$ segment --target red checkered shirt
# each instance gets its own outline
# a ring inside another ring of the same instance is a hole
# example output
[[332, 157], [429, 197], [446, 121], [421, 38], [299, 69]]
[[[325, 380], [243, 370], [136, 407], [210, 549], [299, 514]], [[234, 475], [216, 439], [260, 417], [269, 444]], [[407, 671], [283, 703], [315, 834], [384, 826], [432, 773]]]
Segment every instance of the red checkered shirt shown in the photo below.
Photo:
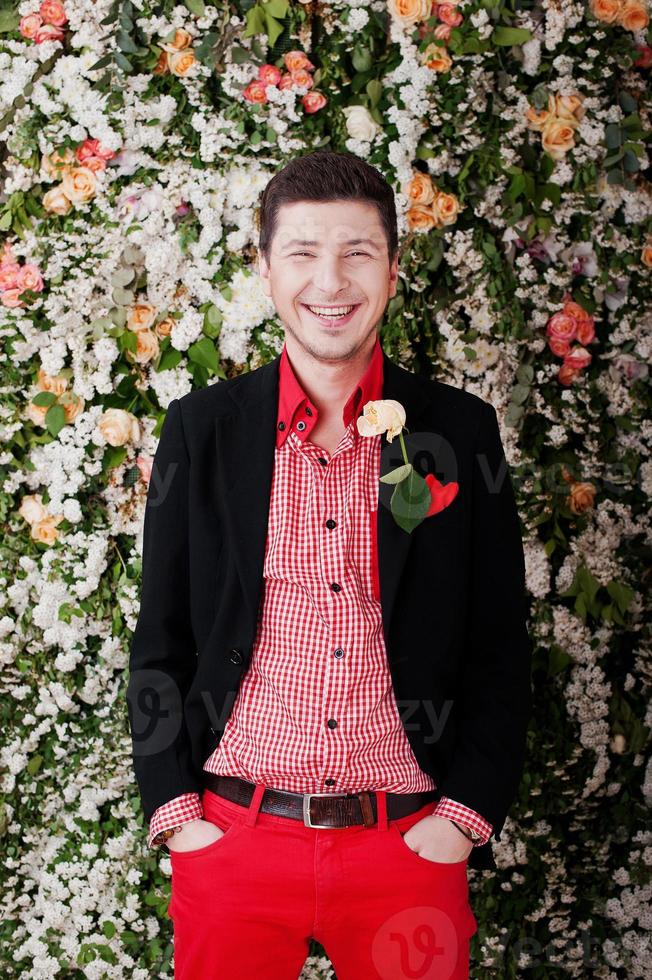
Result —
[[[292, 368], [285, 345], [280, 358], [277, 434], [263, 572], [264, 586], [252, 655], [218, 746], [204, 764], [205, 771], [232, 776], [297, 793], [325, 792], [346, 793], [378, 788], [398, 794], [435, 789], [435, 781], [418, 766], [398, 712], [387, 659], [382, 624], [377, 557], [376, 522], [382, 436], [361, 437], [355, 423], [366, 401], [382, 399], [383, 371], [382, 347], [377, 337], [371, 361], [343, 409], [344, 432], [332, 456], [308, 438], [319, 417], [318, 409], [304, 392]], [[204, 816], [199, 793], [185, 793], [157, 808], [150, 821], [149, 844], [160, 831]], [[480, 833], [485, 844], [493, 826], [475, 811], [444, 796], [432, 806], [434, 814], [452, 818]]]

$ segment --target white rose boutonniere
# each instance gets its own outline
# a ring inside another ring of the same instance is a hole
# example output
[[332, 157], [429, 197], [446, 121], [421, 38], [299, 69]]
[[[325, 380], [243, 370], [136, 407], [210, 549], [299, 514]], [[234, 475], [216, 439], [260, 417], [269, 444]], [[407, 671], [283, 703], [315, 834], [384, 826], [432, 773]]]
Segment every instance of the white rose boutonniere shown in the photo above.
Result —
[[427, 474], [425, 478], [418, 474], [408, 459], [402, 430], [409, 431], [405, 425], [406, 415], [404, 407], [395, 399], [368, 401], [363, 408], [363, 414], [357, 418], [357, 428], [361, 436], [369, 437], [385, 433], [390, 444], [398, 434], [405, 463], [380, 478], [380, 482], [396, 485], [390, 501], [391, 511], [398, 525], [410, 534], [426, 517], [436, 514], [450, 504], [457, 494], [459, 486], [455, 480], [443, 486], [434, 474]]

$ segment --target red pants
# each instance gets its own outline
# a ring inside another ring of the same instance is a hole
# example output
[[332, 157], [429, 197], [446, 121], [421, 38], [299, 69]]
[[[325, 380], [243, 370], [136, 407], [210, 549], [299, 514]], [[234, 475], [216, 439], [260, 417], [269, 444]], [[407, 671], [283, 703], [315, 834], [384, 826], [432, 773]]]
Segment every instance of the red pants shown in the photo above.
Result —
[[172, 882], [169, 914], [174, 924], [174, 980], [297, 980], [309, 952], [310, 936], [322, 943], [339, 980], [469, 980], [469, 940], [478, 928], [468, 900], [467, 859], [454, 863], [433, 862], [411, 851], [401, 834], [433, 810], [432, 801], [411, 815], [387, 821], [385, 792], [377, 792], [378, 821], [373, 827], [309, 828], [302, 821], [259, 812], [264, 786], [258, 783], [248, 808], [203, 790], [204, 817], [226, 832], [215, 843], [187, 852], [171, 852]]

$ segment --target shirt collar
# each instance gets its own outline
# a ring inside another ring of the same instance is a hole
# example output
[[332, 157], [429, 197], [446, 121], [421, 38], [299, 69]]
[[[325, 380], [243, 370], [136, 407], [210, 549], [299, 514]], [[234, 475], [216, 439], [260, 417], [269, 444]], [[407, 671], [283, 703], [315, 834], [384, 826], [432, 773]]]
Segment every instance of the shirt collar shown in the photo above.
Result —
[[[276, 435], [276, 444], [277, 448], [283, 445], [288, 434], [292, 430], [300, 441], [308, 439], [311, 431], [318, 421], [318, 409], [305, 393], [293, 369], [287, 352], [287, 348], [284, 344], [279, 363], [279, 390]], [[343, 423], [347, 427], [353, 419], [360, 415], [367, 401], [381, 399], [383, 390], [383, 351], [377, 334], [371, 358], [362, 376], [351, 393], [343, 409]], [[299, 429], [297, 423], [303, 423]]]

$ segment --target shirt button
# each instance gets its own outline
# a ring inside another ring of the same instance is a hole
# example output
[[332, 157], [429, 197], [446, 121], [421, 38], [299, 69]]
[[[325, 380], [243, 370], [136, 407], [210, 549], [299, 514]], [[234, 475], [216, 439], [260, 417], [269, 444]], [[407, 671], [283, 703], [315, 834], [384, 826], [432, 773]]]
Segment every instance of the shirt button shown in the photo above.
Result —
[[337, 659], [341, 659], [344, 655], [344, 651], [342, 648], [338, 648], [334, 650], [334, 655]]
[[330, 777], [324, 780], [325, 785], [334, 785], [336, 780]]
[[336, 523], [337, 522], [332, 519], [328, 519], [325, 523], [327, 528], [329, 529], [333, 529], [336, 527]]
[[318, 460], [319, 463], [325, 466], [327, 465], [327, 460], [323, 457], [319, 457]]
[[329, 719], [327, 722], [328, 728], [333, 729], [337, 727], [337, 721], [334, 719]]
[[302, 420], [301, 420], [297, 422], [296, 427], [299, 431], [303, 431], [306, 427], [306, 423]]
[[312, 416], [312, 411], [310, 407], [306, 407], [305, 410], [305, 411], [308, 416]]
[[330, 587], [332, 591], [337, 592], [341, 591], [341, 586], [337, 583], [331, 583]]
[[282, 431], [285, 429], [285, 422], [281, 421], [278, 424], [278, 429]]

